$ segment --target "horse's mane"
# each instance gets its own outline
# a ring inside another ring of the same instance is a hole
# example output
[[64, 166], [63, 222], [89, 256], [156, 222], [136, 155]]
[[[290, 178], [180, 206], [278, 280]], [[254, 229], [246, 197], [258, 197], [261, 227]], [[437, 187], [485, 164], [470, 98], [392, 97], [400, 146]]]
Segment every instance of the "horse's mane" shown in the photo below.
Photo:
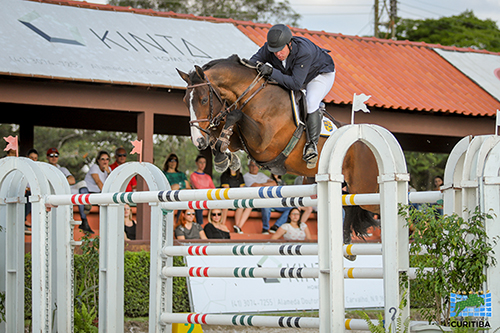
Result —
[[239, 56], [235, 54], [234, 54], [230, 56], [231, 57], [220, 59], [216, 59], [209, 62], [202, 66], [202, 68], [204, 71], [209, 69], [213, 67], [218, 64], [222, 63], [235, 64], [241, 64], [241, 60]]

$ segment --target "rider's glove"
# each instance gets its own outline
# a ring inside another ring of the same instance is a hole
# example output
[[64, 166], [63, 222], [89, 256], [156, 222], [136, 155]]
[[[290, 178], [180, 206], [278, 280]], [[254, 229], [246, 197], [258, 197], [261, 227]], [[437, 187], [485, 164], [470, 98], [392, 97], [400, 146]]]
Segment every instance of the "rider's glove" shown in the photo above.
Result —
[[258, 62], [256, 68], [257, 70], [262, 76], [267, 77], [271, 76], [271, 75], [273, 72], [273, 68], [271, 64], [267, 63]]

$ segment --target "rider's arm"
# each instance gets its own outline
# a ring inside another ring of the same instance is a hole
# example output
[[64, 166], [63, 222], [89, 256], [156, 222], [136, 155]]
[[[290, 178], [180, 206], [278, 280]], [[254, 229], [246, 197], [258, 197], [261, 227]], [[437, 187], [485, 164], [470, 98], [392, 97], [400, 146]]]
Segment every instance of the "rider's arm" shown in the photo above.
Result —
[[283, 74], [281, 71], [275, 69], [271, 75], [271, 78], [278, 82], [281, 85], [291, 90], [296, 91], [302, 89], [305, 81], [309, 72], [312, 62], [312, 55], [308, 53], [304, 53], [299, 55], [294, 59], [289, 59], [286, 61], [293, 61], [292, 74], [290, 75]]

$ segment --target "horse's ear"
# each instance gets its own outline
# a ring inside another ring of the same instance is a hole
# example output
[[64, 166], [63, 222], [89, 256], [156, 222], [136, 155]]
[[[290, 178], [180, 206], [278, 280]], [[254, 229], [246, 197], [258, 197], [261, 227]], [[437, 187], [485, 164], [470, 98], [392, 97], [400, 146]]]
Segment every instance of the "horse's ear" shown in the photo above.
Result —
[[195, 64], [195, 69], [198, 76], [203, 80], [205, 80], [205, 76], [204, 72], [201, 67], [200, 67], [196, 65]]
[[189, 84], [189, 75], [186, 73], [178, 69], [176, 69], [179, 74], [184, 81]]

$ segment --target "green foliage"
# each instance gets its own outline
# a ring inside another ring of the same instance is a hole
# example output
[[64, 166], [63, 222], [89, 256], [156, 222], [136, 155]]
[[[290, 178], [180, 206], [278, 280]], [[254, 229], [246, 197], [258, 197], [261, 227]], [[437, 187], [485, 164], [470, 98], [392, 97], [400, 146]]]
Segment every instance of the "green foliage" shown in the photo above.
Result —
[[98, 332], [98, 328], [93, 324], [97, 316], [97, 311], [94, 306], [89, 312], [86, 306], [83, 302], [79, 308], [75, 309], [74, 318], [74, 333], [87, 333]]
[[405, 152], [405, 158], [407, 163], [408, 171], [411, 175], [410, 180], [411, 186], [415, 188], [418, 191], [428, 191], [433, 189], [433, 181], [435, 176], [441, 176], [444, 174], [444, 170], [449, 154], [424, 153], [416, 152]]
[[179, 13], [188, 13], [200, 16], [211, 16], [219, 18], [231, 18], [237, 20], [253, 21], [263, 23], [282, 23], [296, 26], [300, 17], [292, 8], [288, 0], [281, 1], [269, 0], [200, 0], [196, 1], [160, 0], [111, 0], [110, 4], [115, 5], [158, 10], [163, 11], [171, 11]]
[[[407, 285], [405, 289], [406, 279], [405, 280], [402, 284], [402, 290], [404, 290], [401, 301], [399, 305], [399, 309], [397, 318], [391, 318], [389, 326], [386, 331], [385, 322], [389, 322], [389, 320], [384, 320], [382, 313], [377, 313], [377, 324], [374, 324], [371, 319], [366, 312], [359, 310], [355, 311], [361, 318], [365, 320], [371, 333], [382, 333], [391, 332], [406, 333], [410, 331], [409, 327], [410, 323], [410, 318], [408, 317], [403, 322], [402, 316], [403, 310], [406, 305]], [[395, 308], [391, 308], [390, 310], [395, 310]]]
[[422, 20], [402, 19], [398, 22], [396, 32], [397, 39], [402, 40], [406, 39], [412, 41], [422, 41], [428, 43], [462, 47], [469, 47], [488, 50], [494, 52], [500, 52], [500, 30], [495, 21], [490, 19], [482, 20], [476, 17], [473, 12], [468, 10], [458, 15], [449, 17], [442, 17], [438, 19], [428, 19]]
[[[98, 241], [84, 238], [82, 246], [83, 255], [75, 255], [75, 326], [86, 327], [92, 324], [98, 312], [98, 272], [99, 268], [98, 257]], [[128, 317], [139, 317], [148, 316], [149, 302], [150, 253], [145, 251], [139, 252], [130, 252], [126, 251], [124, 257], [124, 315]], [[173, 277], [173, 312], [190, 312], [190, 305], [186, 282], [186, 278], [180, 277]], [[31, 318], [31, 256], [29, 252], [25, 257], [25, 319]], [[185, 266], [182, 257], [174, 257], [174, 266]], [[87, 332], [82, 328], [82, 332]]]
[[79, 255], [75, 255], [74, 262], [75, 309], [79, 308], [85, 303], [90, 312], [98, 308], [98, 304], [99, 270], [99, 237], [91, 238], [86, 234], [82, 239], [82, 244], [80, 248], [83, 254]]
[[410, 252], [410, 267], [417, 267], [417, 278], [418, 288], [412, 287], [412, 299], [417, 299], [427, 307], [421, 309], [421, 314], [426, 321], [449, 325], [450, 305], [450, 293], [454, 291], [480, 291], [486, 279], [485, 269], [495, 264], [493, 248], [497, 241], [497, 236], [490, 240], [485, 232], [485, 221], [492, 218], [489, 214], [481, 213], [477, 207], [473, 213], [466, 212], [468, 218], [464, 219], [455, 214], [450, 216], [438, 214], [433, 207], [422, 206], [419, 211], [409, 206], [400, 207], [399, 214], [406, 217], [409, 228], [413, 231]]

